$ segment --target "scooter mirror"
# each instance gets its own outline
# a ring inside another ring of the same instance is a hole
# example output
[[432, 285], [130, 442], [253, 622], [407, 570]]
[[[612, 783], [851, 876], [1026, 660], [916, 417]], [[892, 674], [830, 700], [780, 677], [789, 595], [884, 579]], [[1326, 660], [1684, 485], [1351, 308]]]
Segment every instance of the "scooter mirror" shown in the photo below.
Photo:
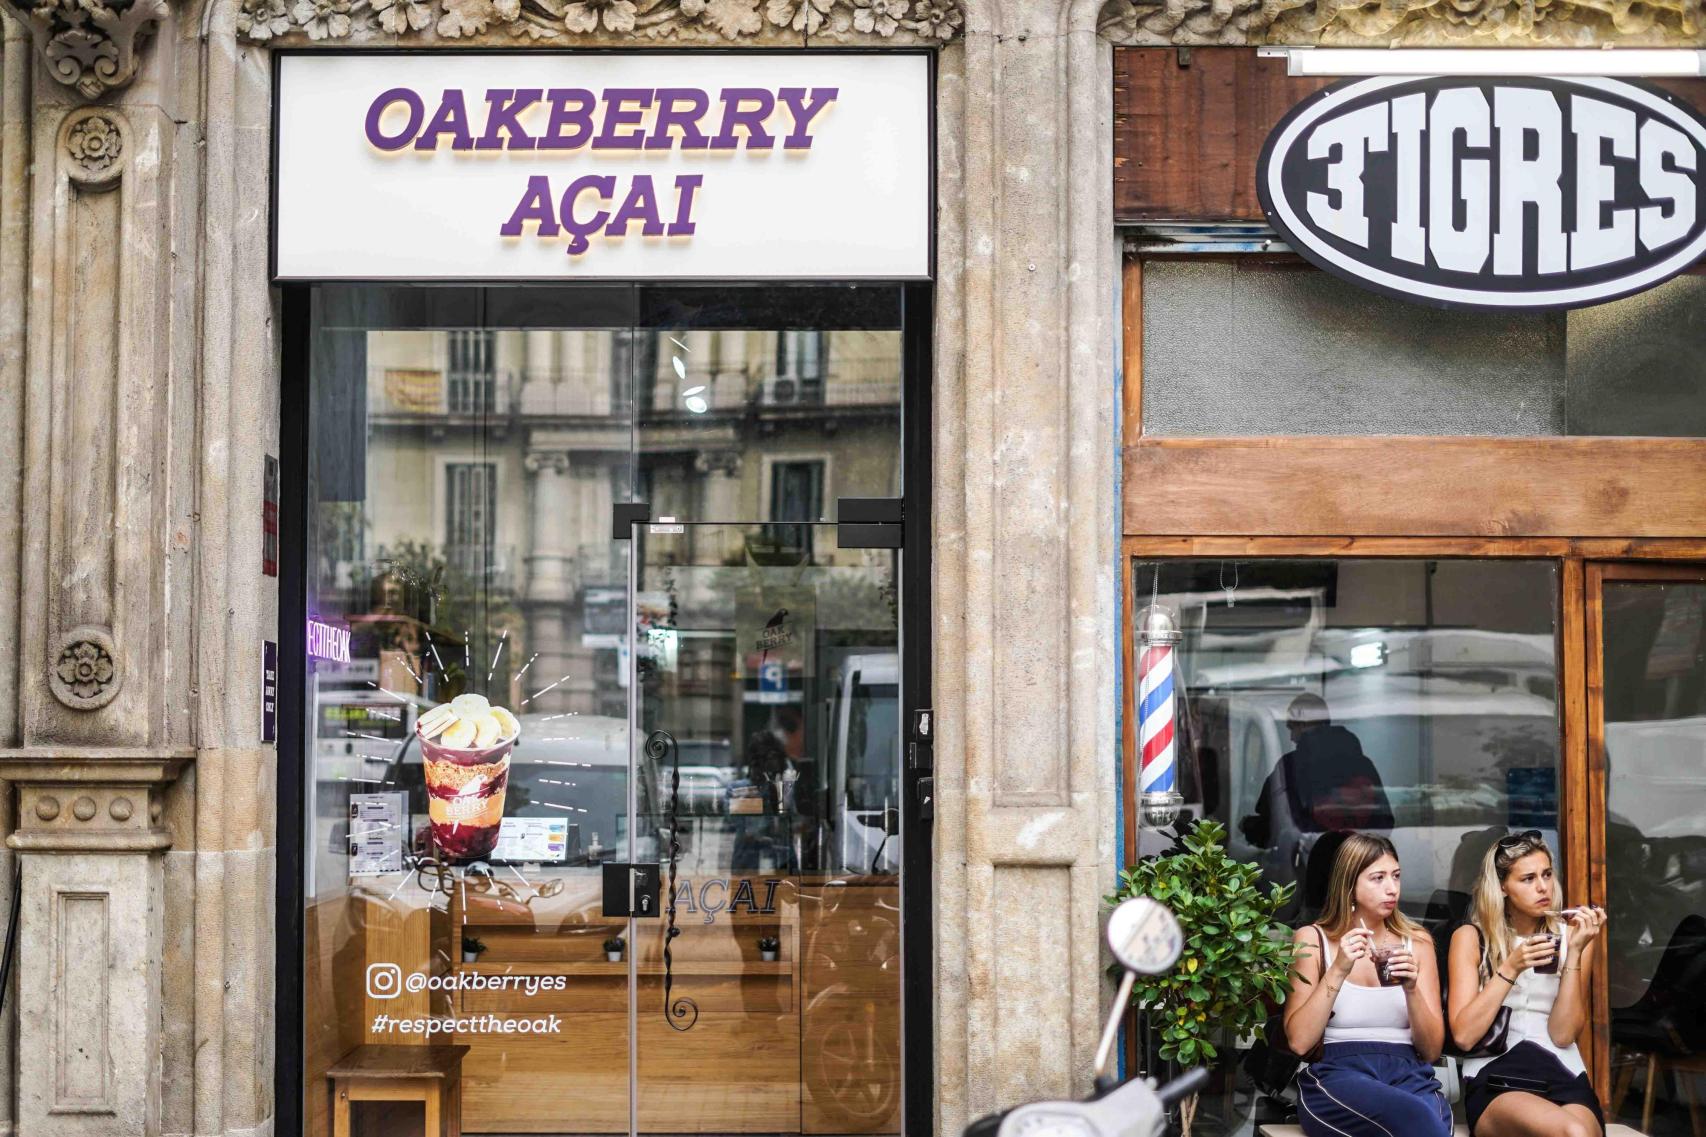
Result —
[[1113, 955], [1127, 969], [1146, 974], [1160, 974], [1171, 968], [1182, 952], [1183, 936], [1176, 918], [1166, 906], [1148, 897], [1135, 897], [1122, 902], [1110, 916], [1107, 927], [1108, 942]]

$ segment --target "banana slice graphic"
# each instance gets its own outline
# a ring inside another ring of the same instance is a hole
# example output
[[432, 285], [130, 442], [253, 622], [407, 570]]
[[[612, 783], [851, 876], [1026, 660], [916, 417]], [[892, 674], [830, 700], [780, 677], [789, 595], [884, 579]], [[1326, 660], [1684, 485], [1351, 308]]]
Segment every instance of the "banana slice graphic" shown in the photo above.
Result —
[[471, 693], [458, 696], [450, 702], [450, 706], [459, 719], [470, 720], [476, 719], [490, 710], [490, 703], [485, 697], [478, 694]]
[[475, 745], [477, 730], [474, 722], [466, 719], [460, 719], [443, 731], [442, 745], [455, 749], [465, 749]]
[[427, 739], [434, 738], [457, 720], [456, 713], [444, 704], [432, 709], [419, 719], [418, 728], [421, 737]]
[[424, 739], [438, 738], [441, 746], [453, 749], [485, 749], [519, 736], [520, 724], [515, 715], [505, 708], [492, 706], [485, 697], [477, 694], [465, 694], [422, 714], [417, 723], [417, 732]]

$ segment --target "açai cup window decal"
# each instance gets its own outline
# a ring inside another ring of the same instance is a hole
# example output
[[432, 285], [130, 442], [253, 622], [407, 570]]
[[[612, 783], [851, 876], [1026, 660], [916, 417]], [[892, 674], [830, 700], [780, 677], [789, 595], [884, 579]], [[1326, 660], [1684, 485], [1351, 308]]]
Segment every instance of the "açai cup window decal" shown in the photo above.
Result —
[[518, 720], [508, 709], [492, 706], [484, 696], [466, 693], [423, 714], [416, 725], [422, 749], [432, 842], [446, 861], [468, 861], [488, 858], [497, 844], [503, 812], [511, 755], [521, 729]]

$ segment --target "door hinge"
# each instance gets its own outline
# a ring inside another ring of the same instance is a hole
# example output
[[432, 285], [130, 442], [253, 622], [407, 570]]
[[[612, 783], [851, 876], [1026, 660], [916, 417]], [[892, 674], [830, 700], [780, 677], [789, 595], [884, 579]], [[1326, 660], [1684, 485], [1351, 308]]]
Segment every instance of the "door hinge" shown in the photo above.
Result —
[[899, 498], [840, 498], [837, 503], [837, 547], [841, 549], [875, 548], [898, 549], [904, 546], [904, 501]]
[[651, 510], [648, 502], [619, 502], [612, 505], [612, 540], [627, 540], [631, 538], [632, 525], [650, 522]]

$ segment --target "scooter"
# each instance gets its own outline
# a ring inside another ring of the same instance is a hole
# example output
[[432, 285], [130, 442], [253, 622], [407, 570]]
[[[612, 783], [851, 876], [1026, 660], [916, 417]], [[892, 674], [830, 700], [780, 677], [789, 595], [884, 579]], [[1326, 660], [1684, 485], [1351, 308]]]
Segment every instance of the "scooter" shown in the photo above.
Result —
[[1111, 952], [1126, 970], [1095, 1058], [1095, 1094], [1083, 1101], [1053, 1101], [1029, 1103], [973, 1122], [965, 1131], [965, 1137], [1160, 1137], [1165, 1132], [1168, 1108], [1201, 1088], [1208, 1080], [1208, 1070], [1196, 1067], [1158, 1089], [1150, 1079], [1120, 1082], [1105, 1074], [1138, 974], [1160, 974], [1171, 968], [1183, 951], [1182, 931], [1170, 910], [1151, 898], [1139, 897], [1121, 902], [1109, 919], [1107, 933]]

